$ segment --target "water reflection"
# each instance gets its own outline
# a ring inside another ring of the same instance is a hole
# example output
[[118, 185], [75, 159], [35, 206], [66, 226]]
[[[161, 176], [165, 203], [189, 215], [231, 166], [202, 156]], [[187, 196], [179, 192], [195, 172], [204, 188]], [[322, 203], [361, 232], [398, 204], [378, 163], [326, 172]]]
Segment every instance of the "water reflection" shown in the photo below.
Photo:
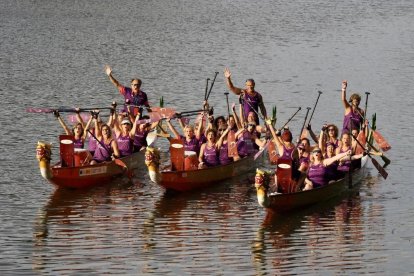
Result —
[[[324, 271], [343, 273], [344, 269], [358, 271], [365, 267], [364, 256], [367, 252], [375, 249], [366, 247], [366, 242], [370, 239], [365, 228], [367, 223], [374, 217], [382, 217], [380, 205], [373, 213], [372, 209], [364, 210], [360, 194], [355, 192], [343, 199], [334, 199], [328, 202], [311, 207], [305, 210], [297, 211], [286, 214], [279, 214], [268, 210], [252, 244], [253, 258], [257, 275], [264, 275], [270, 271], [277, 274], [289, 274], [293, 272], [310, 272], [315, 267]], [[373, 256], [370, 261], [378, 264], [384, 261], [383, 256]], [[383, 235], [383, 231], [378, 231], [376, 239]]]

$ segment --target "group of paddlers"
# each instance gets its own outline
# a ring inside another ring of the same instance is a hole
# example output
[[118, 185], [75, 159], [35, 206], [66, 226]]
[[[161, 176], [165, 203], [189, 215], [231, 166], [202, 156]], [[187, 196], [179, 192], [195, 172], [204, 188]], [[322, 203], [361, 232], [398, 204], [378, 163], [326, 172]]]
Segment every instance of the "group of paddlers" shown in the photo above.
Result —
[[[276, 131], [273, 120], [268, 118], [261, 94], [255, 90], [255, 83], [253, 79], [246, 80], [244, 89], [235, 87], [231, 80], [231, 71], [226, 68], [223, 73], [229, 90], [240, 97], [240, 108], [238, 113], [234, 104], [228, 117], [220, 116], [215, 118], [207, 112], [201, 112], [194, 126], [189, 124], [179, 116], [174, 116], [182, 129], [182, 135], [168, 117], [167, 124], [175, 138], [181, 140], [186, 152], [194, 152], [198, 158], [200, 169], [220, 165], [225, 165], [250, 155], [256, 154], [259, 149], [267, 145], [267, 140], [274, 145], [278, 159], [291, 161], [293, 165], [293, 171], [292, 176], [300, 180], [297, 188], [306, 190], [325, 185], [330, 181], [340, 178], [353, 167], [359, 167], [357, 161], [367, 152], [356, 154], [357, 144], [356, 138], [360, 132], [366, 131], [364, 119], [364, 111], [359, 106], [361, 98], [358, 94], [352, 94], [348, 102], [346, 95], [347, 81], [342, 81], [342, 100], [345, 110], [344, 122], [340, 139], [338, 127], [333, 124], [323, 125], [319, 136], [315, 135], [310, 125], [306, 128], [316, 145], [312, 145], [307, 137], [302, 137], [294, 145], [291, 131], [287, 127]], [[99, 115], [99, 110], [93, 111], [86, 124], [83, 120], [81, 115], [77, 112], [78, 123], [70, 130], [57, 111], [55, 114], [67, 134], [73, 135], [75, 148], [83, 148], [88, 138], [88, 149], [91, 154], [91, 164], [108, 161], [114, 158], [124, 157], [141, 150], [147, 146], [146, 138], [150, 130], [157, 126], [157, 122], [151, 123], [142, 123], [143, 107], [150, 108], [148, 101], [147, 94], [140, 89], [142, 83], [141, 79], [132, 79], [130, 88], [122, 85], [114, 78], [111, 67], [106, 66], [105, 71], [110, 80], [124, 97], [125, 103], [123, 109], [117, 112], [116, 103], [112, 104], [111, 112], [107, 123], [102, 122]], [[202, 105], [205, 111], [209, 110], [206, 100]], [[259, 116], [264, 120], [265, 125], [259, 125]], [[93, 123], [95, 128], [88, 130]], [[268, 139], [260, 139], [262, 135]]]

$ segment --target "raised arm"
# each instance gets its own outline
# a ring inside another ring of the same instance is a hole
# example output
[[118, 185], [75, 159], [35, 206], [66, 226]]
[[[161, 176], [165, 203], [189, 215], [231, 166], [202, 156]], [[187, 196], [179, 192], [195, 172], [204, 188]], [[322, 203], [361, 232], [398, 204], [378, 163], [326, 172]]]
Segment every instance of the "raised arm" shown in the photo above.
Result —
[[348, 114], [351, 108], [351, 107], [346, 98], [347, 81], [345, 80], [342, 81], [341, 94], [341, 99], [345, 109], [345, 115]]
[[320, 132], [318, 144], [320, 149], [321, 149], [322, 153], [326, 152], [325, 144], [326, 144], [325, 138], [324, 134], [325, 136], [325, 132], [324, 130], [326, 129], [326, 125], [323, 125], [323, 126]]
[[226, 130], [225, 130], [217, 141], [216, 144], [216, 149], [218, 149], [218, 151], [221, 147], [223, 143], [224, 139], [230, 130], [230, 126], [228, 126]]
[[114, 85], [116, 87], [117, 87], [119, 90], [121, 86], [122, 88], [122, 85], [118, 82], [119, 81], [115, 79], [112, 74], [112, 68], [108, 65], [106, 65], [105, 68], [105, 72], [107, 76], [108, 76], [110, 80]]
[[330, 165], [334, 162], [343, 159], [348, 159], [349, 161], [351, 154], [351, 150], [349, 150], [343, 153], [338, 154], [333, 157], [324, 159], [323, 162], [323, 164], [325, 167]]
[[73, 134], [69, 128], [61, 117], [59, 112], [58, 111], [54, 111], [53, 113], [57, 119], [67, 135], [71, 135]]
[[83, 136], [82, 134], [82, 139], [85, 140], [87, 136], [88, 132], [88, 130], [91, 124], [93, 119], [91, 115], [85, 127], [84, 126]]
[[236, 95], [240, 95], [242, 93], [242, 89], [234, 86], [231, 80], [231, 73], [229, 69], [227, 68], [224, 69], [224, 74], [226, 81], [226, 82], [228, 89]]
[[178, 139], [180, 138], [180, 135], [173, 125], [171, 123], [169, 117], [166, 121], [168, 126], [173, 134], [174, 134], [175, 138]]
[[319, 142], [318, 138], [313, 131], [310, 124], [308, 124], [306, 128], [308, 131], [310, 135], [310, 136], [314, 142], [318, 144]]
[[281, 134], [280, 130], [275, 131], [275, 130], [271, 122], [271, 120], [266, 120], [266, 124], [267, 124], [277, 147], [278, 149], [279, 154], [283, 153], [283, 145], [280, 139]]

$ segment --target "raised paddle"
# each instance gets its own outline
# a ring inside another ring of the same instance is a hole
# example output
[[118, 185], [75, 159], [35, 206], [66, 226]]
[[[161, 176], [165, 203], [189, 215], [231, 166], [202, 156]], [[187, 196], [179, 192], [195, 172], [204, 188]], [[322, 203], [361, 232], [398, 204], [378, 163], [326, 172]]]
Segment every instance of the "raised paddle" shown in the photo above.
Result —
[[107, 109], [109, 110], [113, 108], [109, 107], [100, 107], [80, 108], [79, 109], [73, 108], [65, 108], [61, 107], [63, 108], [26, 108], [26, 112], [33, 113], [52, 113], [56, 111], [57, 111], [60, 113], [69, 113], [84, 112], [88, 112], [94, 110], [99, 110]]
[[300, 132], [299, 137], [297, 141], [297, 144], [299, 144], [301, 136], [302, 133], [307, 119], [308, 114], [311, 108], [309, 107], [307, 107], [307, 113], [306, 113], [304, 121]]
[[358, 140], [357, 137], [355, 137], [351, 132], [351, 136], [356, 140], [359, 145], [367, 154], [371, 160], [374, 166], [378, 171], [384, 179], [386, 179], [388, 175], [388, 174], [385, 170], [371, 155], [365, 148]]
[[283, 129], [296, 115], [301, 109], [301, 107], [298, 108], [298, 109], [289, 119], [280, 129]]
[[366, 118], [367, 112], [368, 98], [370, 93], [371, 92], [365, 92], [366, 96], [365, 107], [363, 119], [363, 121], [364, 123]]
[[[122, 160], [116, 158], [115, 160], [114, 158], [114, 163], [119, 166], [126, 170], [125, 171], [129, 179], [132, 179], [133, 173]], [[108, 154], [112, 156], [112, 154], [105, 146], [100, 140], [98, 140], [96, 136], [88, 129], [89, 130], [87, 130], [90, 135], [106, 150]]]
[[228, 119], [230, 115], [230, 111], [228, 98], [229, 92], [225, 92], [224, 95], [226, 96], [226, 100], [228, 112]]
[[207, 77], [206, 82], [205, 93], [204, 100], [207, 101], [207, 97], [209, 84], [210, 79], [208, 78]]
[[[307, 124], [308, 125], [310, 125], [311, 121], [313, 117], [314, 112], [318, 103], [318, 102], [320, 95], [324, 92], [318, 91], [318, 96], [314, 105], [311, 115]], [[307, 137], [308, 135], [308, 131], [306, 128], [301, 134], [301, 138]]]
[[219, 73], [220, 72], [215, 72], [215, 75], [210, 87], [209, 91], [206, 98], [206, 102], [208, 100], [213, 87], [217, 76]]

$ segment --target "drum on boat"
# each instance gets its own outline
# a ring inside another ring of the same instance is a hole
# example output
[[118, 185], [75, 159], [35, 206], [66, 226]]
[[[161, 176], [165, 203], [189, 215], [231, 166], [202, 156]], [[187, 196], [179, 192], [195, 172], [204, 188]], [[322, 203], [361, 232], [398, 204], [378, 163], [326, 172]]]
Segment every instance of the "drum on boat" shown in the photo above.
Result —
[[90, 152], [86, 149], [79, 148], [75, 148], [74, 151], [74, 165], [75, 167], [82, 166], [89, 164], [90, 161], [92, 156], [91, 156]]
[[185, 158], [184, 165], [184, 170], [197, 170], [198, 168], [198, 158], [196, 152], [192, 151], [185, 151], [184, 154]]

